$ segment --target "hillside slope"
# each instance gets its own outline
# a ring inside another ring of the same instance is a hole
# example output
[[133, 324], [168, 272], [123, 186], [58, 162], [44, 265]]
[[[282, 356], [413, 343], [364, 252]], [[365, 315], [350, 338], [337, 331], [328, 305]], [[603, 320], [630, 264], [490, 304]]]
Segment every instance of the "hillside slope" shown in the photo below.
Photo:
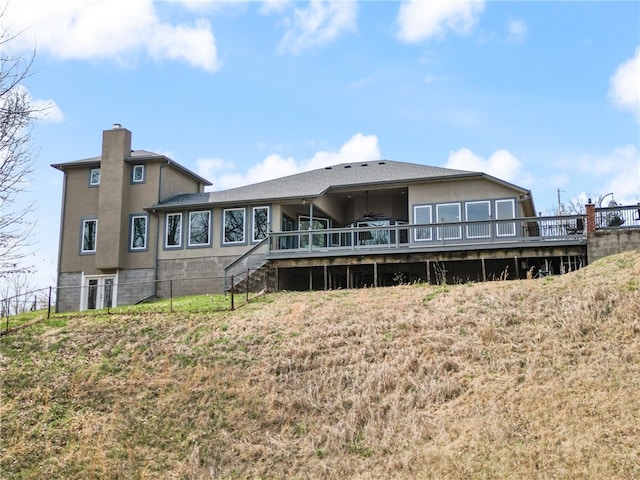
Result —
[[118, 315], [58, 317], [2, 338], [1, 478], [129, 479], [134, 478], [417, 478], [640, 478], [640, 417], [640, 251], [604, 259], [578, 272], [544, 279], [437, 287], [412, 285], [387, 288], [270, 295], [235, 312], [184, 315]]

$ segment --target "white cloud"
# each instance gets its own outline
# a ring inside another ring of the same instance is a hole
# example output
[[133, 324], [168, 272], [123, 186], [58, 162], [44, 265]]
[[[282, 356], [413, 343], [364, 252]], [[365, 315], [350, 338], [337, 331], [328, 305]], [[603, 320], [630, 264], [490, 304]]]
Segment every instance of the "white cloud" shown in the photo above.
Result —
[[263, 14], [277, 13], [281, 13], [287, 9], [288, 9], [291, 4], [291, 0], [263, 0], [263, 2], [260, 11]]
[[222, 190], [255, 183], [341, 163], [368, 161], [379, 159], [380, 153], [377, 136], [373, 135], [365, 135], [358, 133], [350, 139], [337, 151], [318, 151], [311, 158], [299, 161], [291, 157], [286, 157], [276, 154], [271, 154], [267, 156], [259, 163], [250, 167], [243, 173], [233, 172], [234, 167], [233, 163], [218, 159], [202, 159], [197, 161], [197, 170], [200, 175], [213, 181], [213, 190]]
[[627, 110], [633, 113], [640, 123], [640, 46], [636, 49], [635, 56], [620, 65], [615, 73], [610, 80], [610, 84], [609, 95], [615, 105], [622, 109]]
[[357, 2], [350, 0], [312, 0], [303, 8], [294, 8], [293, 18], [285, 21], [287, 30], [278, 47], [279, 53], [299, 53], [310, 48], [326, 45], [343, 33], [356, 30]]
[[[32, 118], [39, 121], [58, 123], [64, 121], [64, 116], [58, 105], [52, 100], [37, 99], [32, 97], [28, 89], [22, 85], [17, 85], [10, 93], [14, 99], [13, 95], [23, 97], [28, 105], [28, 107], [32, 113]], [[0, 108], [4, 108], [5, 104], [9, 97], [6, 95], [0, 98]]]
[[508, 39], [509, 43], [518, 44], [523, 42], [526, 38], [528, 31], [527, 26], [524, 22], [520, 20], [513, 19], [508, 22]]
[[425, 1], [421, 0], [409, 0], [402, 3], [397, 18], [398, 26], [397, 38], [408, 43], [418, 42], [436, 36], [443, 36], [448, 29], [459, 35], [469, 34], [475, 27], [484, 8], [484, 0]]
[[24, 32], [14, 42], [24, 49], [32, 49], [35, 43], [39, 52], [47, 52], [62, 59], [81, 59], [108, 58], [123, 62], [143, 51], [156, 60], [166, 59], [186, 61], [190, 65], [212, 72], [220, 67], [214, 38], [209, 22], [203, 19], [196, 20], [192, 25], [183, 24], [175, 25], [163, 22], [158, 18], [153, 0], [130, 0], [125, 4], [103, 1], [69, 0], [62, 2], [53, 2], [46, 0], [22, 0], [10, 2], [4, 20], [9, 19], [11, 31]]
[[586, 177], [591, 178], [594, 186], [594, 191], [598, 194], [605, 194], [613, 191], [616, 200], [625, 203], [635, 203], [638, 199], [640, 184], [640, 153], [635, 145], [628, 145], [623, 147], [616, 148], [606, 155], [586, 155], [582, 157], [574, 164], [577, 171]]
[[507, 150], [501, 149], [495, 152], [488, 158], [484, 158], [472, 152], [470, 149], [464, 148], [450, 153], [449, 157], [444, 167], [455, 169], [483, 172], [501, 179], [510, 182], [520, 185], [528, 185], [532, 183], [532, 179], [529, 174], [525, 173], [523, 167], [522, 162]]

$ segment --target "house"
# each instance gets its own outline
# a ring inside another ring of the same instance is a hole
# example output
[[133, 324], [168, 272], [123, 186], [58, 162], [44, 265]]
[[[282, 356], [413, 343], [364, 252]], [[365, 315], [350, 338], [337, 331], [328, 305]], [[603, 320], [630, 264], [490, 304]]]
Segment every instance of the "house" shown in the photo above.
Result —
[[51, 166], [65, 173], [62, 208], [58, 276], [58, 311], [88, 309], [134, 303], [148, 297], [223, 291], [230, 284], [230, 276], [258, 269], [269, 272], [269, 285], [276, 289], [334, 288], [392, 284], [401, 281], [460, 279], [482, 279], [503, 273], [521, 278], [531, 266], [560, 269], [567, 261], [578, 267], [584, 256], [583, 234], [537, 220], [531, 191], [487, 174], [385, 160], [340, 164], [224, 191], [206, 192], [211, 183], [165, 156], [142, 150], [131, 150], [131, 132], [118, 125], [103, 132], [102, 156]]

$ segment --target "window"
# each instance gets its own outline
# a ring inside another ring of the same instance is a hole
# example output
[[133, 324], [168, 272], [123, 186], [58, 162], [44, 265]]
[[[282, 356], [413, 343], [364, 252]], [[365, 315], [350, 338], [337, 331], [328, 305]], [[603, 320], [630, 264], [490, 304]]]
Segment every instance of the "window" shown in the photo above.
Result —
[[[390, 244], [390, 230], [373, 230], [365, 230], [357, 233], [359, 245], [373, 245]], [[367, 227], [390, 226], [390, 220], [371, 220], [369, 221], [357, 222], [357, 227]]]
[[253, 236], [252, 240], [255, 242], [263, 239], [267, 237], [269, 230], [269, 207], [253, 207], [252, 211], [253, 213], [253, 226], [252, 230], [253, 232]]
[[[501, 220], [515, 218], [515, 204], [513, 199], [506, 199], [504, 200], [496, 200], [495, 204], [496, 206], [496, 219]], [[499, 222], [496, 226], [497, 236], [515, 236], [516, 231], [514, 222]]]
[[[414, 223], [418, 225], [430, 225], [432, 222], [432, 208], [429, 204], [425, 206], [414, 206]], [[432, 231], [431, 227], [417, 227], [414, 231], [414, 241], [432, 241]]]
[[[460, 203], [451, 203], [449, 204], [440, 204], [436, 206], [437, 223], [455, 223], [460, 221]], [[462, 237], [461, 226], [446, 226], [444, 227], [438, 227], [437, 232], [438, 240], [460, 239]]]
[[[489, 201], [475, 201], [465, 203], [466, 215], [466, 220], [469, 222], [481, 222], [489, 220], [491, 214]], [[470, 224], [466, 226], [466, 234], [467, 238], [486, 238], [490, 236], [490, 227], [488, 223]]]
[[147, 216], [139, 215], [133, 215], [131, 218], [131, 233], [130, 250], [145, 250], [147, 247]]
[[[299, 230], [323, 230], [329, 228], [329, 221], [327, 218], [313, 217], [313, 222], [311, 223], [309, 216], [300, 216], [298, 220], [299, 226]], [[312, 234], [312, 247], [327, 247], [327, 234]], [[304, 235], [301, 235], [299, 244], [300, 248], [309, 248], [309, 234]]]
[[134, 165], [132, 168], [132, 183], [143, 183], [144, 181], [144, 165]]
[[96, 249], [97, 231], [97, 219], [89, 219], [87, 220], [83, 220], [82, 225], [82, 234], [81, 253], [95, 253]]
[[223, 214], [224, 231], [223, 234], [223, 244], [240, 244], [245, 242], [245, 208], [237, 208], [235, 209], [224, 209]]
[[166, 227], [165, 248], [177, 248], [181, 246], [182, 232], [182, 213], [172, 213], [166, 215]]
[[89, 185], [92, 186], [98, 186], [100, 183], [100, 168], [93, 168], [90, 170], [90, 174]]
[[190, 212], [189, 217], [189, 246], [205, 246], [210, 244], [210, 211], [198, 211], [196, 212]]

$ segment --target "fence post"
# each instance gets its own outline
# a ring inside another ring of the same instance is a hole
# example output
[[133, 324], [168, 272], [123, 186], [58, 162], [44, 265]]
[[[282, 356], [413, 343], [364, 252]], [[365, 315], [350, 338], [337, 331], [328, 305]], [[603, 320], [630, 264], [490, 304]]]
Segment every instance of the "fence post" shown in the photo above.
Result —
[[51, 309], [51, 302], [52, 292], [52, 288], [50, 285], [49, 289], [48, 300], [48, 304], [47, 319], [50, 319]]
[[231, 296], [231, 309], [233, 312], [234, 308], [234, 277], [235, 276], [231, 275], [231, 290], [230, 288]]
[[250, 271], [251, 270], [247, 269], [246, 280], [246, 303], [250, 302], [249, 301], [249, 279]]
[[170, 310], [172, 314], [173, 312], [173, 281], [174, 280], [170, 279]]

